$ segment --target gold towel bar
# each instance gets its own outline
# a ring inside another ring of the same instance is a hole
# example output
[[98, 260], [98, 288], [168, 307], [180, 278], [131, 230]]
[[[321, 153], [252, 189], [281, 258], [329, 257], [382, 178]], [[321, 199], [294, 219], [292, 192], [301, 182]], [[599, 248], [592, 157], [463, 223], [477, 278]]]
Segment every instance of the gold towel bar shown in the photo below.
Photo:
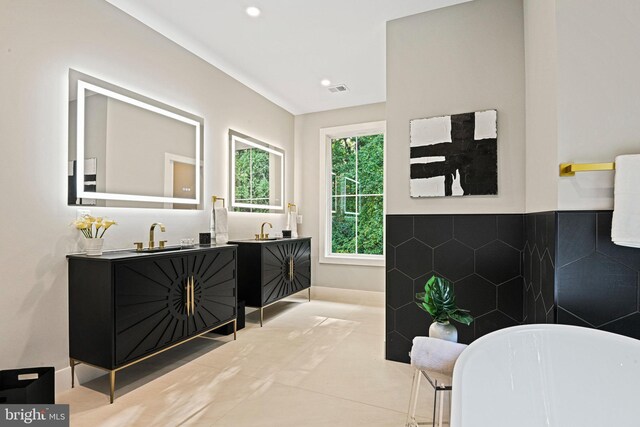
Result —
[[574, 176], [575, 172], [596, 171], [604, 171], [615, 170], [615, 163], [610, 162], [608, 163], [562, 163], [559, 168], [560, 172], [559, 176]]
[[222, 201], [222, 207], [225, 207], [225, 199], [221, 197], [217, 196], [212, 196], [212, 202], [214, 206], [217, 201]]
[[[293, 203], [288, 203], [288, 211], [291, 212], [295, 212], [293, 211], [297, 212], [297, 206]], [[291, 209], [294, 208], [296, 209]]]

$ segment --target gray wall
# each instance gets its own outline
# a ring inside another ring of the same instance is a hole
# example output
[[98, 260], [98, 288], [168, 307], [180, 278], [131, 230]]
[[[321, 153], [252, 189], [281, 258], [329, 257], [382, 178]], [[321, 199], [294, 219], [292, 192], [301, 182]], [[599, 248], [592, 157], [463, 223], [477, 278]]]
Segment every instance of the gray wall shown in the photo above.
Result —
[[[525, 103], [523, 6], [521, 1], [505, 0], [478, 0], [392, 21], [387, 24], [387, 208], [387, 213], [523, 213], [525, 205]], [[409, 123], [411, 119], [482, 110], [498, 109], [498, 195], [415, 199], [409, 198]]]
[[325, 264], [319, 263], [319, 214], [320, 210], [318, 193], [320, 174], [318, 161], [320, 140], [320, 129], [329, 127], [385, 120], [385, 103], [378, 103], [362, 106], [300, 115], [295, 117], [296, 168], [295, 179], [296, 185], [295, 200], [299, 207], [304, 220], [298, 231], [301, 235], [312, 236], [312, 284], [321, 286], [345, 288], [373, 291], [384, 291], [384, 267]]
[[[0, 260], [0, 322], [2, 329], [0, 336], [0, 365], [4, 370], [21, 366], [55, 365], [58, 370], [68, 365], [66, 254], [80, 249], [79, 234], [69, 226], [77, 211], [66, 204], [67, 173], [68, 77], [70, 67], [193, 113], [205, 118], [205, 195], [226, 195], [228, 186], [227, 151], [227, 130], [231, 128], [283, 147], [288, 153], [287, 171], [293, 171], [293, 116], [184, 49], [102, 0], [39, 1], [35, 0], [1, 0], [0, 5], [0, 138], [2, 142], [2, 162], [0, 182], [14, 184], [5, 187], [0, 215], [0, 239], [3, 248]], [[174, 243], [183, 237], [197, 237], [197, 232], [208, 230], [208, 211], [168, 211], [152, 209], [126, 209], [92, 208], [94, 214], [114, 218], [120, 223], [106, 234], [106, 248], [131, 247], [133, 241], [146, 241], [150, 223], [161, 220], [168, 228], [163, 237]], [[230, 214], [230, 236], [236, 238], [256, 231], [262, 220], [281, 220], [285, 215]], [[70, 386], [67, 372], [58, 376], [61, 388]], [[288, 198], [293, 196], [292, 173], [287, 179]]]
[[555, 1], [524, 0], [524, 18], [526, 81], [526, 212], [539, 212], [557, 209], [558, 191], [558, 164], [557, 153], [558, 149], [557, 82], [557, 47]]
[[[602, 1], [598, 0], [556, 0], [558, 64], [558, 162], [610, 162], [619, 154], [640, 154], [640, 54], [640, 2], [633, 0]], [[575, 177], [559, 179], [558, 210], [599, 209], [611, 209], [613, 205], [613, 172], [579, 173]]]

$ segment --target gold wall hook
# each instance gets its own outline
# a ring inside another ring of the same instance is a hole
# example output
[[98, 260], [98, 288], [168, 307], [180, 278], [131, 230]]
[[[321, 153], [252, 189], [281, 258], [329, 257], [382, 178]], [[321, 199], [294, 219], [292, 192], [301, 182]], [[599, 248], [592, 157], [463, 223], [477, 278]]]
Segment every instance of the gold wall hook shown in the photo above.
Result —
[[615, 170], [615, 162], [608, 162], [606, 163], [561, 163], [559, 167], [559, 175], [563, 177], [570, 176], [574, 176], [576, 172], [599, 171], [608, 171]]
[[[297, 206], [293, 203], [288, 203], [287, 208], [289, 213], [290, 212], [297, 212]], [[294, 208], [296, 209], [291, 209]]]
[[217, 201], [222, 201], [222, 206], [224, 209], [225, 205], [225, 199], [221, 197], [217, 196], [212, 196], [212, 202], [214, 206]]

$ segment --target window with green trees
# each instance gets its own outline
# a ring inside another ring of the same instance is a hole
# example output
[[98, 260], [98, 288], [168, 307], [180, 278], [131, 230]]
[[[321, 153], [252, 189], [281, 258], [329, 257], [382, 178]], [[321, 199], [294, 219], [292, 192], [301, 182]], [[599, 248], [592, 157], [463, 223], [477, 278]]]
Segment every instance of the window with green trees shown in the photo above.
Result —
[[383, 255], [384, 163], [384, 134], [347, 137], [331, 139], [331, 189], [331, 254]]

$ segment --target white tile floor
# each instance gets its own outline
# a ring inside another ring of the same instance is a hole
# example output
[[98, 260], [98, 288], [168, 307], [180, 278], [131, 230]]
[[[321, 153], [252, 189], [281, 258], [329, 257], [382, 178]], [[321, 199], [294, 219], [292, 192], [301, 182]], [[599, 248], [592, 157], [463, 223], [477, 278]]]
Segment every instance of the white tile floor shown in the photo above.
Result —
[[[58, 395], [57, 402], [71, 404], [71, 426], [279, 426], [404, 426], [411, 384], [412, 368], [408, 365], [384, 360], [384, 312], [382, 296], [373, 293], [315, 288], [311, 303], [306, 301], [306, 293], [291, 297], [266, 309], [264, 327], [259, 328], [257, 312], [247, 313], [247, 327], [239, 332], [237, 342], [230, 337], [209, 334], [213, 339], [197, 339], [119, 372], [117, 376], [115, 404], [109, 405], [107, 376], [103, 376]], [[422, 390], [419, 412], [422, 417], [429, 417], [432, 403], [430, 390], [426, 385]]]

